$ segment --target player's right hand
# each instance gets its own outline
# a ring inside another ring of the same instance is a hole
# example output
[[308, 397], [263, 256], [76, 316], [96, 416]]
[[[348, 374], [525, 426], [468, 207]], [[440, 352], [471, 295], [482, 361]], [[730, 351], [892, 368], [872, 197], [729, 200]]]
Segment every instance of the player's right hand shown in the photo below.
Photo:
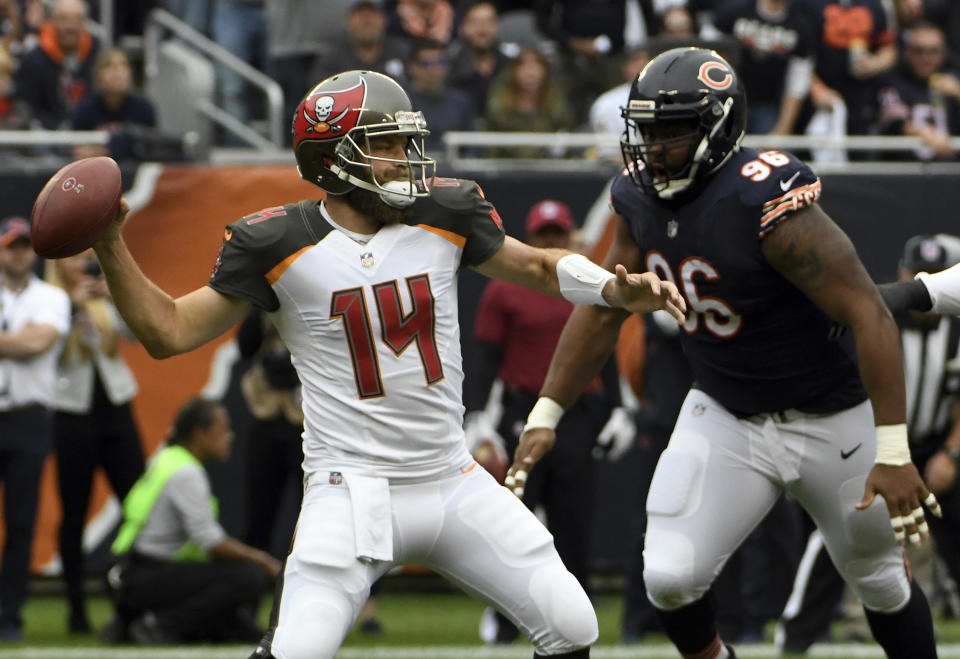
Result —
[[943, 516], [935, 495], [926, 486], [912, 462], [898, 466], [875, 463], [866, 480], [864, 497], [856, 506], [856, 510], [866, 510], [872, 503], [877, 494], [884, 499], [889, 513], [894, 535], [898, 543], [903, 546], [908, 539], [913, 546], [920, 546], [929, 535], [929, 529], [922, 506], [926, 505], [932, 514], [938, 517]]
[[520, 438], [514, 457], [513, 463], [508, 470], [503, 484], [514, 493], [517, 497], [522, 498], [524, 493], [527, 478], [534, 465], [542, 458], [544, 454], [552, 448], [556, 440], [555, 430], [540, 427], [524, 431]]
[[130, 210], [130, 206], [125, 198], [121, 198], [120, 206], [117, 215], [98, 240], [96, 244], [102, 244], [110, 242], [119, 238], [121, 229], [126, 217]]

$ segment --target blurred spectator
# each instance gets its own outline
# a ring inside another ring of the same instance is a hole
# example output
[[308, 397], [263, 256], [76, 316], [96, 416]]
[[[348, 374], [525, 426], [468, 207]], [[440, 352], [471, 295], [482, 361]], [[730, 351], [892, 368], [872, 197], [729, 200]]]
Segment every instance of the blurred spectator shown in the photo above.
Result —
[[0, 0], [0, 46], [6, 46], [15, 58], [19, 58], [24, 52], [36, 46], [40, 29], [46, 18], [46, 6], [42, 0]]
[[326, 56], [318, 58], [311, 79], [313, 84], [341, 72], [351, 70], [372, 70], [397, 78], [402, 78], [404, 74], [404, 66], [410, 46], [403, 39], [386, 35], [387, 15], [383, 7], [382, 0], [352, 0], [345, 22], [345, 42]]
[[625, 0], [594, 0], [588, 3], [577, 0], [535, 0], [536, 23], [539, 30], [557, 43], [560, 54], [560, 67], [567, 74], [569, 91], [565, 111], [575, 113], [572, 122], [581, 126], [586, 120], [589, 106], [597, 96], [620, 82], [619, 63], [618, 59], [624, 48], [624, 26], [626, 18]]
[[[511, 283], [493, 281], [486, 285], [479, 303], [474, 330], [476, 346], [470, 381], [472, 390], [468, 403], [472, 409], [465, 427], [469, 449], [474, 452], [481, 443], [492, 440], [504, 448], [510, 465], [524, 426], [545, 379], [553, 350], [574, 305], [566, 300], [550, 297]], [[603, 386], [592, 386], [566, 410], [557, 428], [558, 442], [528, 479], [522, 499], [530, 510], [542, 505], [556, 548], [566, 567], [589, 593], [590, 539], [592, 535], [596, 494], [596, 474], [593, 457], [599, 435], [610, 420], [611, 435], [606, 448], [611, 459], [619, 458], [633, 442], [633, 423], [621, 405], [616, 359], [609, 359], [603, 371]], [[526, 215], [525, 226], [528, 244], [540, 248], [571, 249], [576, 228], [570, 208], [561, 202], [548, 199], [536, 203]], [[506, 617], [488, 607], [481, 625], [481, 637], [488, 643], [511, 643], [519, 633]], [[484, 416], [482, 409], [496, 377], [503, 381], [502, 396], [495, 404], [503, 412], [497, 421]]]
[[922, 4], [923, 10], [922, 17], [935, 24], [943, 27], [948, 45], [948, 64], [950, 69], [960, 70], [960, 4], [954, 0], [923, 0]]
[[505, 69], [510, 59], [498, 40], [499, 16], [496, 4], [490, 0], [471, 0], [464, 10], [458, 30], [459, 38], [452, 43], [449, 82], [451, 87], [461, 90], [471, 96], [475, 116], [482, 116], [485, 110], [490, 86], [495, 77]]
[[0, 47], [0, 130], [11, 130], [27, 128], [29, 124], [29, 107], [16, 94], [13, 80], [14, 60], [9, 51], [4, 48]]
[[[946, 42], [940, 27], [925, 21], [917, 21], [907, 33], [902, 64], [890, 77], [888, 85], [880, 90], [880, 114], [877, 127], [884, 134], [920, 136], [926, 146], [915, 153], [915, 157], [924, 160], [954, 158], [955, 152], [949, 142], [951, 135], [960, 135], [960, 82], [954, 73], [942, 72], [946, 56]], [[903, 157], [903, 152], [898, 152], [898, 157]]]
[[437, 42], [445, 46], [449, 44], [453, 35], [454, 21], [454, 11], [450, 0], [396, 0], [395, 14], [390, 23], [390, 29], [391, 33], [413, 40], [425, 39]]
[[[254, 308], [246, 317], [238, 330], [237, 341], [241, 356], [253, 359], [253, 364], [242, 376], [241, 389], [252, 418], [247, 434], [247, 523], [246, 540], [251, 546], [271, 552], [278, 519], [295, 518], [302, 498], [302, 444], [303, 418], [301, 384], [290, 359], [290, 354], [280, 339], [275, 327], [266, 314]], [[296, 494], [291, 515], [283, 515], [280, 511], [286, 490], [292, 486]], [[293, 527], [283, 530], [279, 543], [284, 555], [291, 542]]]
[[[636, 47], [624, 57], [621, 65], [622, 83], [600, 95], [591, 106], [589, 114], [589, 129], [596, 133], [621, 134], [624, 130], [624, 120], [620, 112], [627, 103], [630, 86], [650, 59], [648, 51], [645, 47]], [[622, 166], [623, 160], [618, 142], [603, 146], [598, 151], [598, 156], [604, 160]]]
[[[573, 129], [577, 124], [575, 115], [555, 76], [551, 76], [548, 63], [544, 55], [537, 50], [525, 47], [493, 84], [491, 88], [484, 120], [486, 131], [522, 131], [553, 132]], [[541, 158], [548, 150], [541, 147], [502, 147], [489, 149], [490, 157]]]
[[226, 408], [216, 401], [194, 398], [185, 403], [178, 411], [165, 447], [153, 458], [145, 474], [135, 484], [123, 502], [124, 520], [111, 550], [120, 558], [108, 576], [118, 616], [110, 624], [112, 641], [130, 639], [141, 644], [192, 642], [258, 642], [263, 632], [255, 623], [255, 611], [269, 579], [277, 578], [281, 563], [268, 553], [242, 543], [227, 535], [217, 520], [217, 506], [203, 462], [228, 458], [234, 438]]
[[0, 0], [0, 50], [14, 51], [18, 49], [22, 34], [22, 22], [21, 9], [18, 0]]
[[[267, 65], [267, 48], [268, 44], [265, 0], [215, 0], [212, 29], [212, 36], [215, 41], [255, 69], [263, 71]], [[251, 89], [243, 78], [227, 67], [220, 65], [217, 71], [217, 86], [221, 106], [226, 113], [247, 125], [254, 114], [255, 107], [251, 107]], [[227, 142], [242, 144], [232, 133]]]
[[870, 132], [876, 117], [876, 86], [879, 77], [891, 69], [897, 62], [896, 26], [894, 17], [888, 14], [884, 0], [806, 0], [801, 5], [809, 14], [814, 25], [818, 46], [815, 56], [815, 74], [810, 91], [810, 99], [814, 107], [835, 113], [839, 103], [846, 107], [846, 133], [853, 135], [862, 135]]
[[131, 371], [119, 352], [120, 337], [133, 338], [110, 301], [107, 286], [91, 249], [73, 256], [46, 263], [46, 281], [68, 292], [73, 310], [71, 326], [58, 366], [53, 426], [60, 500], [63, 512], [59, 535], [60, 552], [69, 608], [68, 628], [71, 633], [87, 633], [91, 631], [85, 604], [82, 537], [87, 516], [94, 473], [101, 466], [115, 494], [122, 501], [144, 469], [144, 455], [129, 403], [137, 393], [137, 384]]
[[343, 48], [344, 25], [348, 7], [355, 0], [323, 0], [323, 11], [316, 11], [316, 0], [270, 0], [266, 5], [268, 39], [269, 75], [282, 87], [286, 111], [283, 116], [291, 117], [307, 91], [321, 79], [313, 77], [313, 70], [321, 68], [316, 62]]
[[696, 35], [695, 23], [693, 17], [686, 7], [679, 6], [677, 7], [671, 7], [664, 12], [661, 17], [661, 27], [656, 36], [670, 38], [693, 37]]
[[714, 24], [718, 30], [735, 38], [740, 45], [740, 52], [738, 72], [745, 86], [750, 110], [747, 119], [747, 132], [753, 134], [788, 134], [792, 132], [810, 87], [816, 36], [815, 28], [807, 13], [800, 7], [802, 0], [738, 0], [724, 5], [715, 13]]
[[62, 342], [70, 327], [70, 300], [63, 291], [38, 279], [33, 273], [37, 257], [30, 244], [30, 225], [24, 218], [9, 217], [0, 221], [0, 474], [4, 487], [3, 513], [5, 528], [0, 587], [0, 641], [15, 641], [23, 639], [21, 610], [26, 600], [40, 476], [51, 443], [51, 416], [49, 410], [56, 382], [56, 365]]
[[443, 134], [447, 131], [466, 131], [474, 129], [477, 118], [470, 97], [463, 91], [449, 87], [447, 83], [447, 75], [450, 67], [446, 49], [439, 43], [428, 41], [415, 42], [408, 62], [407, 71], [409, 83], [405, 87], [414, 108], [423, 112], [425, 116], [429, 117], [427, 126], [430, 132], [426, 142], [427, 149], [434, 155], [439, 155], [443, 148]]
[[110, 133], [108, 145], [78, 145], [74, 147], [74, 157], [79, 158], [108, 154], [118, 160], [134, 158], [136, 137], [130, 131], [132, 126], [155, 127], [157, 122], [153, 103], [133, 90], [133, 75], [129, 59], [125, 51], [119, 48], [109, 48], [99, 54], [94, 65], [94, 90], [86, 95], [77, 105], [73, 112], [72, 125], [75, 130], [104, 130]]
[[66, 125], [75, 106], [88, 91], [92, 83], [92, 69], [98, 46], [95, 39], [86, 29], [87, 7], [84, 0], [57, 0], [53, 7], [50, 20], [42, 25], [38, 45], [24, 55], [16, 72], [17, 94], [29, 104], [34, 118], [38, 119], [44, 129], [57, 129]]

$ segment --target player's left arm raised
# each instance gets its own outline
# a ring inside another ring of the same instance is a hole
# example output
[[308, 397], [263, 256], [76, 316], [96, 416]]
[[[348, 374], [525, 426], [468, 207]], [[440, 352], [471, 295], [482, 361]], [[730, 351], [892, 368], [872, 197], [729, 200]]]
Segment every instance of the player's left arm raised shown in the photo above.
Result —
[[472, 267], [487, 277], [526, 286], [556, 297], [563, 297], [575, 303], [616, 307], [635, 312], [644, 312], [666, 309], [681, 323], [684, 319], [685, 303], [674, 283], [661, 280], [653, 273], [630, 273], [621, 265], [617, 265], [615, 274], [593, 263], [581, 255], [559, 249], [535, 248], [506, 235], [501, 248], [484, 262]]
[[835, 320], [853, 330], [856, 341], [861, 377], [873, 406], [878, 438], [877, 463], [869, 474], [863, 499], [856, 507], [862, 510], [869, 506], [878, 493], [884, 498], [898, 539], [902, 544], [905, 530], [911, 542], [918, 544], [927, 531], [920, 503], [927, 502], [934, 514], [940, 511], [910, 458], [905, 423], [905, 389], [898, 329], [848, 237], [818, 205], [814, 204], [797, 211], [776, 226], [763, 240], [762, 249], [767, 262]]

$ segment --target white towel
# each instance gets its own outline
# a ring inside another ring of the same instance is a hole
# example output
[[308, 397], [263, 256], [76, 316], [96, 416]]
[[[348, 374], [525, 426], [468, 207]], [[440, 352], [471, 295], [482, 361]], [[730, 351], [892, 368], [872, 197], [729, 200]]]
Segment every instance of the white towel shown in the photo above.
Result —
[[392, 523], [389, 483], [386, 478], [379, 478], [344, 474], [344, 479], [349, 490], [354, 520], [356, 548], [356, 555], [358, 559], [365, 562], [393, 560]]

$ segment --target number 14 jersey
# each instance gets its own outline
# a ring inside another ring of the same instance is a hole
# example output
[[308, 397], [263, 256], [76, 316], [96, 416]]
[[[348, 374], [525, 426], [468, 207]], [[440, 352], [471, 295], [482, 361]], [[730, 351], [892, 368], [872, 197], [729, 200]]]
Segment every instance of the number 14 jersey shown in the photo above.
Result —
[[316, 200], [264, 210], [228, 226], [210, 285], [225, 294], [246, 299], [268, 312], [290, 352], [303, 387], [305, 472], [342, 469], [368, 475], [410, 478], [428, 477], [471, 462], [463, 442], [461, 393], [463, 376], [458, 315], [457, 279], [460, 267], [482, 263], [498, 250], [505, 239], [499, 216], [474, 182], [452, 179], [435, 179], [431, 196], [415, 201], [412, 223], [385, 226], [364, 243], [335, 228]]

